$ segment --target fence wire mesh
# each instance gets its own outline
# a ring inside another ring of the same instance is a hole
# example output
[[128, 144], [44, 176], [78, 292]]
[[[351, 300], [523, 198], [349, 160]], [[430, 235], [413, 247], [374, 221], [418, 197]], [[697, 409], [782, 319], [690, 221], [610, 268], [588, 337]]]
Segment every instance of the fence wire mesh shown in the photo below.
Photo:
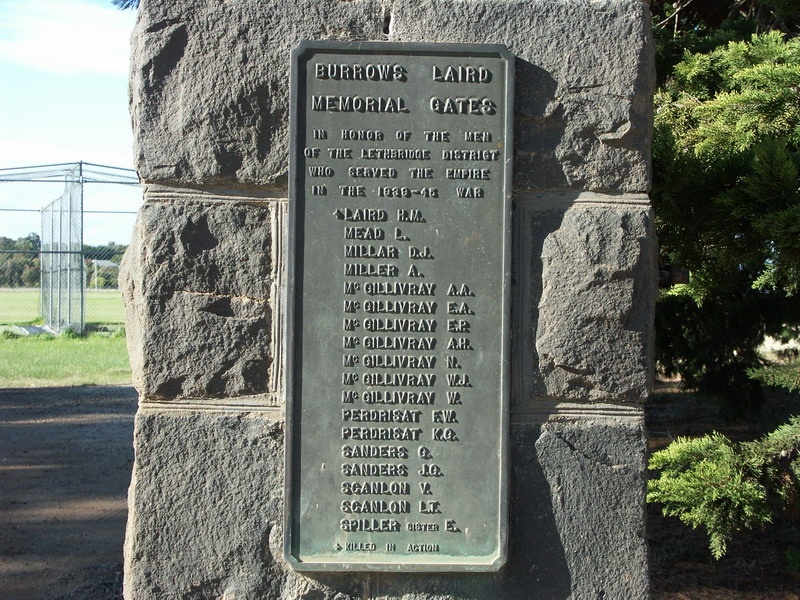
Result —
[[41, 315], [47, 325], [58, 332], [68, 328], [84, 330], [84, 268], [82, 246], [83, 239], [82, 184], [74, 181], [66, 183], [66, 188], [59, 198], [41, 210], [40, 263]]
[[129, 241], [141, 195], [135, 171], [80, 162], [63, 164], [0, 170], [0, 326], [41, 324], [57, 332], [67, 329], [80, 332], [86, 327], [123, 323], [122, 303], [117, 284], [119, 263]]

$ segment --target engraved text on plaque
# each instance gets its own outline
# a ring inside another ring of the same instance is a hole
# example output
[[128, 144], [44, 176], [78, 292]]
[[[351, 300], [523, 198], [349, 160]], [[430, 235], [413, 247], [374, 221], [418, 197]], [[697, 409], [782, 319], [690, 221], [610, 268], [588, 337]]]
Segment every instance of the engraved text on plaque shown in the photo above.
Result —
[[289, 288], [288, 292], [286, 557], [296, 570], [496, 570], [505, 561], [508, 401], [510, 186], [513, 59], [501, 46], [332, 42], [304, 42], [293, 52]]

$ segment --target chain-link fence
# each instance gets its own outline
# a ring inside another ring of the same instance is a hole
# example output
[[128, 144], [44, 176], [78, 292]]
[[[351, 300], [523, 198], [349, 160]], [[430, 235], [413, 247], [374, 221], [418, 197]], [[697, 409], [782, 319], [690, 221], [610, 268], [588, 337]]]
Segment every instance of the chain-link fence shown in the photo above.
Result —
[[54, 331], [82, 331], [88, 327], [123, 323], [122, 301], [117, 286], [119, 261], [129, 242], [137, 208], [141, 201], [141, 193], [135, 171], [80, 162], [63, 164], [0, 170], [0, 326], [40, 324]]
[[84, 269], [82, 247], [83, 236], [82, 187], [81, 183], [71, 181], [66, 183], [65, 189], [59, 198], [43, 208], [41, 212], [40, 259], [40, 281], [41, 315], [47, 325], [57, 331], [69, 328], [82, 330], [84, 321]]

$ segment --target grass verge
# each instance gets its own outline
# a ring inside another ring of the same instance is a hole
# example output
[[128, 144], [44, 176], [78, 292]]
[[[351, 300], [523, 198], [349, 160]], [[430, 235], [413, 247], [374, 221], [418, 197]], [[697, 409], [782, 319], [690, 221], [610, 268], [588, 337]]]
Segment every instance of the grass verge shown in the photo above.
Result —
[[122, 324], [125, 322], [123, 301], [121, 292], [118, 290], [95, 290], [87, 289], [85, 297], [85, 320], [87, 324], [94, 324], [98, 323], [107, 324]]
[[4, 288], [0, 288], [0, 324], [6, 325], [28, 323], [40, 318], [40, 290], [37, 288], [16, 288], [12, 289]]
[[64, 335], [58, 337], [48, 336], [16, 336], [5, 333], [0, 336], [0, 388], [127, 384], [131, 382], [131, 374], [124, 335], [90, 334], [84, 337]]
[[[41, 319], [40, 308], [40, 288], [0, 288], [0, 325], [25, 324], [31, 323]], [[120, 324], [124, 323], [124, 311], [121, 293], [117, 290], [102, 290], [86, 289], [85, 294], [85, 320], [87, 324], [98, 323]]]

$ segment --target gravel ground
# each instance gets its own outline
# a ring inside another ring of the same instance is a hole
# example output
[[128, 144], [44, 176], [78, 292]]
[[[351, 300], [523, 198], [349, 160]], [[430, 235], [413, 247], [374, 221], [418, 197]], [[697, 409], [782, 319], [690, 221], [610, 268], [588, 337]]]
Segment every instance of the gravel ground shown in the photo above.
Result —
[[127, 509], [126, 497], [133, 459], [132, 438], [137, 396], [133, 388], [117, 386], [21, 389], [0, 389], [0, 591], [3, 600], [55, 599], [108, 600], [122, 597], [122, 549]]

